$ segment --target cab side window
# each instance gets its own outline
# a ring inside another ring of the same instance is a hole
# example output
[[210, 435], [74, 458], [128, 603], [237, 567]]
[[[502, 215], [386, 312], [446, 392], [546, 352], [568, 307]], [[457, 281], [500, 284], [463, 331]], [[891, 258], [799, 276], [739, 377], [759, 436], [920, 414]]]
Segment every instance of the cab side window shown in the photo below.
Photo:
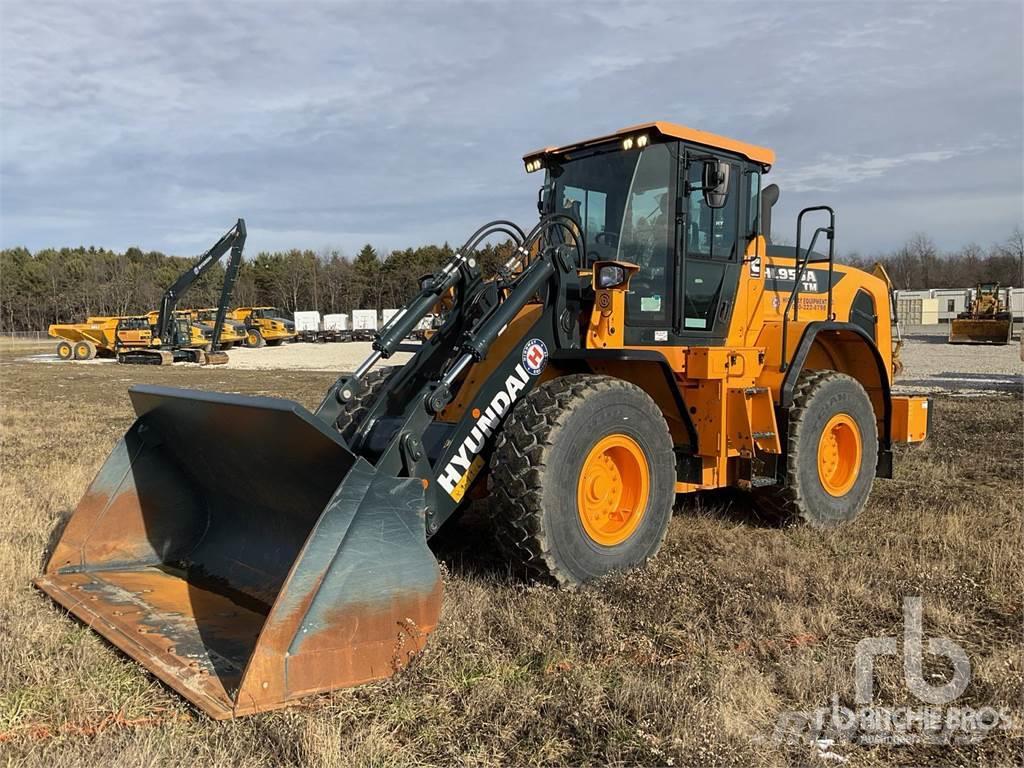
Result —
[[704, 159], [693, 159], [687, 167], [686, 178], [692, 190], [686, 201], [685, 232], [683, 238], [686, 249], [686, 260], [684, 270], [683, 325], [684, 331], [713, 331], [720, 301], [727, 263], [736, 259], [739, 247], [737, 234], [739, 193], [735, 180], [742, 178], [735, 165], [730, 168], [731, 183], [725, 205], [721, 208], [713, 209], [708, 206], [701, 190]]
[[[692, 257], [715, 259], [734, 259], [737, 251], [737, 214], [738, 196], [735, 186], [731, 186], [725, 207], [714, 209], [707, 206], [702, 193], [695, 191], [690, 194], [688, 200], [686, 245], [688, 255]], [[697, 160], [691, 162], [687, 170], [687, 178], [691, 187], [696, 188], [701, 187], [703, 163]], [[733, 167], [730, 174], [734, 185], [741, 177], [737, 168]]]

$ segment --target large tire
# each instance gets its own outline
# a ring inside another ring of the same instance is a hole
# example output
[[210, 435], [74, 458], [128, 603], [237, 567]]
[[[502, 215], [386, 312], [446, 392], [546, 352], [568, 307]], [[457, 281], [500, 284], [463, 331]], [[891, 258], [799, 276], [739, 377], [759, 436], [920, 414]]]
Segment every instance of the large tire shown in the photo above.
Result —
[[672, 442], [664, 416], [653, 400], [638, 386], [612, 377], [578, 374], [545, 382], [516, 405], [499, 434], [490, 462], [489, 487], [498, 542], [507, 555], [521, 563], [531, 575], [568, 587], [638, 565], [655, 555], [664, 540], [675, 497], [675, 464]]
[[60, 340], [56, 346], [56, 353], [59, 360], [69, 361], [74, 359], [74, 347], [68, 340]]
[[276, 347], [282, 345], [284, 339], [272, 339], [270, 340], [266, 340], [266, 345], [272, 347]]
[[798, 519], [816, 527], [831, 527], [855, 518], [866, 504], [875, 474], [878, 452], [878, 436], [874, 409], [866, 392], [859, 382], [851, 377], [834, 371], [820, 370], [802, 372], [797, 383], [792, 406], [789, 410], [787, 438], [785, 448], [785, 480], [783, 484], [759, 490], [755, 495], [755, 504], [765, 512], [788, 519]]
[[96, 347], [90, 340], [80, 340], [74, 344], [74, 359], [80, 361], [93, 359], [96, 354]]
[[265, 346], [265, 341], [261, 333], [258, 329], [252, 328], [247, 331], [244, 345], [248, 348], [257, 348]]
[[360, 382], [361, 387], [352, 399], [343, 403], [339, 414], [335, 422], [335, 427], [346, 441], [350, 441], [358, 429], [367, 413], [370, 405], [376, 398], [386, 381], [394, 371], [394, 367], [383, 367], [372, 370], [366, 374]]

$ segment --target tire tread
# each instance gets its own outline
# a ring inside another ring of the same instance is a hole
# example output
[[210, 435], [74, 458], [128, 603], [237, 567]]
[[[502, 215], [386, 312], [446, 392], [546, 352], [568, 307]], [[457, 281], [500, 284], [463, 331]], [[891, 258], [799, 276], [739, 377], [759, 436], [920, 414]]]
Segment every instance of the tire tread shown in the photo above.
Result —
[[[642, 389], [622, 379], [594, 374], [573, 374], [545, 382], [516, 405], [498, 435], [491, 459], [488, 481], [493, 502], [492, 515], [497, 543], [504, 554], [512, 560], [521, 564], [529, 575], [539, 580], [553, 582], [563, 587], [574, 587], [578, 583], [560, 564], [554, 554], [549, 532], [545, 528], [542, 501], [548, 459], [560, 429], [583, 400], [599, 392], [616, 389], [632, 390], [644, 395], [636, 401], [645, 403], [650, 413], [664, 424], [663, 413]], [[667, 525], [656, 545], [661, 545], [667, 532]], [[666, 441], [671, 445], [667, 424], [665, 424]]]
[[856, 379], [833, 370], [804, 370], [797, 381], [791, 406], [789, 412], [785, 451], [785, 464], [786, 480], [781, 486], [769, 487], [758, 491], [755, 495], [758, 506], [768, 513], [787, 519], [798, 519], [810, 525], [824, 525], [823, 521], [814, 513], [803, 494], [800, 484], [797, 480], [801, 460], [799, 443], [810, 403], [816, 391], [825, 383], [831, 381], [849, 380], [860, 386]]

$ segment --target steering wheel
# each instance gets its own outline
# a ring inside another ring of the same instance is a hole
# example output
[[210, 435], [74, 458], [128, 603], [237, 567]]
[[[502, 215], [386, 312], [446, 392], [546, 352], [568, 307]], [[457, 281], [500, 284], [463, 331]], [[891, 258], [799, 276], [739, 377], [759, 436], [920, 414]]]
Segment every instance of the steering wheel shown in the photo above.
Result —
[[597, 234], [594, 239], [594, 242], [601, 245], [607, 245], [611, 247], [617, 247], [619, 237], [618, 233], [607, 231], [602, 231]]

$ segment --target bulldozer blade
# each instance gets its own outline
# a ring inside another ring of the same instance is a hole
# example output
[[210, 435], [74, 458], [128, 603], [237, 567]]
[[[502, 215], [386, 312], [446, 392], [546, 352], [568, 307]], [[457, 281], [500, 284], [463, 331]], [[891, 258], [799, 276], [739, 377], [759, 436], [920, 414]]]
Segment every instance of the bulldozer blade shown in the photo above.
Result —
[[960, 343], [979, 343], [1006, 344], [1010, 342], [1012, 326], [1011, 322], [1006, 320], [987, 320], [955, 319], [951, 322], [948, 342], [953, 344]]
[[137, 385], [129, 392], [138, 418], [111, 453], [61, 533], [37, 587], [211, 717], [221, 719], [282, 707], [305, 695], [383, 678], [403, 667], [424, 645], [439, 618], [441, 587], [439, 568], [426, 543], [422, 481], [385, 475], [348, 449], [341, 437], [297, 403], [283, 400]]

